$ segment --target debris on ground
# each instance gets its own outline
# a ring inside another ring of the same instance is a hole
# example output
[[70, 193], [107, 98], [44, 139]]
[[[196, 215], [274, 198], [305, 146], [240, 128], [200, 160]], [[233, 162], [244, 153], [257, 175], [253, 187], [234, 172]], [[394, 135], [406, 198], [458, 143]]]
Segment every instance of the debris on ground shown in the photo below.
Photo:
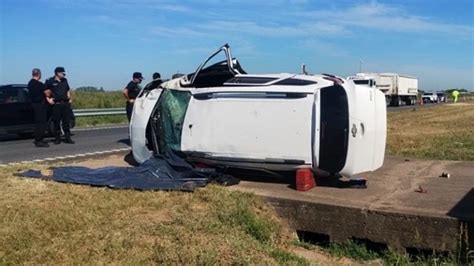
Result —
[[443, 173], [439, 176], [447, 179], [450, 179], [450, 174], [446, 172], [441, 172]]
[[427, 190], [423, 188], [422, 187], [420, 184], [419, 186], [415, 191], [415, 192], [420, 193], [427, 193]]
[[349, 178], [351, 179], [338, 175], [334, 175], [330, 177], [318, 177], [316, 182], [318, 187], [332, 187], [344, 189], [365, 189], [369, 186], [367, 180], [361, 177], [355, 177]]
[[205, 169], [195, 168], [190, 164], [173, 152], [168, 152], [164, 155], [158, 156], [151, 159], [136, 167], [105, 167], [94, 169], [77, 166], [68, 166], [53, 168], [41, 171], [35, 170], [29, 170], [16, 174], [18, 176], [51, 180], [59, 182], [123, 189], [150, 190], [183, 191], [192, 192], [196, 188], [205, 186], [210, 183], [212, 183], [228, 186], [238, 184], [240, 180], [230, 175], [217, 172], [213, 169]]

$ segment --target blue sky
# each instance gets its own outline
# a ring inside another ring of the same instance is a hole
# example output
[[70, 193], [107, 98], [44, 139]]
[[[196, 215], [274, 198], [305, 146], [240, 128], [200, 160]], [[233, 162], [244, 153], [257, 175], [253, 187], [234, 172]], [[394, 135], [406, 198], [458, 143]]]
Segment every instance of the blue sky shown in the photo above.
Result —
[[250, 73], [299, 72], [303, 62], [311, 73], [331, 73], [345, 77], [358, 71], [359, 60], [363, 60], [363, 70], [374, 72], [395, 72], [418, 76], [420, 88], [426, 90], [458, 87], [474, 90], [474, 1], [470, 0], [340, 1], [281, 0], [265, 1], [250, 0], [234, 1], [201, 0], [197, 1], [136, 0], [0, 0], [0, 84], [25, 83], [29, 80], [31, 68], [36, 67], [42, 68], [44, 78], [50, 76], [57, 65], [66, 67], [69, 83], [74, 87], [90, 85], [112, 90], [124, 88], [134, 71], [141, 71], [148, 81], [155, 70], [167, 78], [178, 71], [182, 73], [192, 72], [207, 55], [224, 43], [230, 43], [234, 57], [238, 58], [245, 70]]

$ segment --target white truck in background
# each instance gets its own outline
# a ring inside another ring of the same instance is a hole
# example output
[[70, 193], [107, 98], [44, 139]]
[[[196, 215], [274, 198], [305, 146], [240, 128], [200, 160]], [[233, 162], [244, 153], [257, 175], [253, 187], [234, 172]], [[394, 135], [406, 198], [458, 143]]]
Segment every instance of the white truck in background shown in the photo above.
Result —
[[418, 81], [416, 77], [408, 76], [395, 73], [358, 73], [353, 76], [348, 77], [347, 80], [352, 80], [355, 84], [364, 86], [375, 87], [385, 94], [387, 105], [396, 106], [400, 106], [404, 103], [407, 105], [413, 105], [416, 103], [418, 92]]

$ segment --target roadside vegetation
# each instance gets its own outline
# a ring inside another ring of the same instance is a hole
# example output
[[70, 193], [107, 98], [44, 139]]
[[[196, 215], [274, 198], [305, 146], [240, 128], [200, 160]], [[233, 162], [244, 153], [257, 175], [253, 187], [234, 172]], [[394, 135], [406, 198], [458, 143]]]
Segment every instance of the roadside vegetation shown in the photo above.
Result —
[[[0, 168], [0, 264], [139, 264], [292, 264], [305, 265], [309, 262], [291, 252], [293, 238], [270, 209], [258, 198], [252, 194], [230, 191], [224, 188], [212, 186], [191, 193], [169, 192], [143, 192], [128, 190], [116, 190], [75, 185], [14, 177], [15, 168]], [[34, 166], [42, 169], [46, 166]]]
[[121, 91], [85, 91], [79, 90], [81, 91], [73, 91], [72, 96], [73, 101], [72, 106], [73, 109], [80, 109], [103, 108], [119, 108], [121, 107], [125, 108], [125, 100], [123, 96]]
[[144, 192], [129, 190], [117, 190], [59, 183], [48, 181], [16, 177], [14, 173], [20, 170], [33, 168], [48, 172], [46, 165], [24, 165], [0, 169], [0, 265], [35, 264], [234, 264], [332, 265], [362, 263], [374, 265], [406, 265], [410, 264], [423, 265], [458, 265], [459, 258], [428, 256], [412, 256], [387, 250], [371, 250], [362, 243], [350, 242], [342, 244], [329, 244], [317, 245], [299, 240], [263, 201], [253, 194], [233, 191], [217, 186], [210, 186], [191, 193], [175, 192]]
[[[97, 89], [93, 87], [82, 87], [75, 91], [74, 91], [72, 96], [73, 100], [72, 107], [74, 109], [83, 109], [106, 108], [125, 108], [125, 101], [121, 91], [105, 91]], [[76, 118], [76, 127], [83, 127], [103, 125], [122, 124], [129, 123], [125, 115], [111, 115], [107, 116], [79, 117]]]
[[465, 160], [474, 161], [474, 102], [463, 102], [456, 104], [449, 104], [427, 108], [415, 108], [402, 111], [388, 113], [388, 122], [387, 154], [401, 156], [447, 160]]
[[340, 258], [352, 259], [354, 261], [361, 262], [365, 262], [371, 265], [453, 265], [461, 265], [474, 262], [474, 258], [471, 254], [463, 255], [466, 257], [461, 257], [461, 255], [453, 255], [449, 256], [432, 253], [433, 254], [401, 254], [389, 249], [383, 250], [370, 249], [365, 244], [352, 241], [348, 241], [344, 243], [328, 243], [317, 245], [298, 240], [294, 244], [308, 250], [321, 250], [333, 256]]
[[76, 117], [76, 127], [88, 127], [96, 126], [117, 125], [123, 125], [128, 123], [128, 121], [126, 115], [111, 115], [107, 116], [102, 116], [80, 117]]

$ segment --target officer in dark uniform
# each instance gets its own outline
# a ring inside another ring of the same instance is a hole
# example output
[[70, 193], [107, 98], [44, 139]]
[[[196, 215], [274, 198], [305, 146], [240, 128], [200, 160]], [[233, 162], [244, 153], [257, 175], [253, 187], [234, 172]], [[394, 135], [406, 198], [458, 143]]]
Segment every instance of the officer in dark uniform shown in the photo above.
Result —
[[28, 88], [33, 110], [34, 116], [34, 124], [35, 122], [34, 131], [34, 135], [35, 139], [34, 143], [36, 147], [49, 147], [48, 143], [44, 141], [44, 134], [46, 129], [47, 121], [47, 109], [46, 98], [47, 94], [45, 85], [41, 81], [41, 70], [35, 67], [32, 71], [32, 78], [28, 84]]
[[157, 88], [163, 83], [160, 73], [156, 72], [152, 74], [152, 81], [150, 82], [144, 87], [144, 91], [147, 92], [148, 92]]
[[128, 121], [130, 122], [133, 109], [134, 102], [138, 95], [141, 89], [139, 85], [142, 81], [144, 79], [141, 73], [140, 72], [136, 72], [134, 73], [133, 74], [132, 79], [123, 90], [123, 94], [127, 101], [126, 106], [126, 110]]
[[51, 91], [50, 99], [49, 100], [52, 107], [52, 117], [54, 122], [55, 130], [55, 137], [54, 144], [60, 144], [61, 124], [65, 135], [65, 143], [74, 144], [74, 142], [71, 138], [70, 129], [71, 107], [71, 99], [70, 88], [67, 81], [64, 67], [56, 67], [55, 72], [55, 76], [50, 78], [46, 82], [46, 89]]

